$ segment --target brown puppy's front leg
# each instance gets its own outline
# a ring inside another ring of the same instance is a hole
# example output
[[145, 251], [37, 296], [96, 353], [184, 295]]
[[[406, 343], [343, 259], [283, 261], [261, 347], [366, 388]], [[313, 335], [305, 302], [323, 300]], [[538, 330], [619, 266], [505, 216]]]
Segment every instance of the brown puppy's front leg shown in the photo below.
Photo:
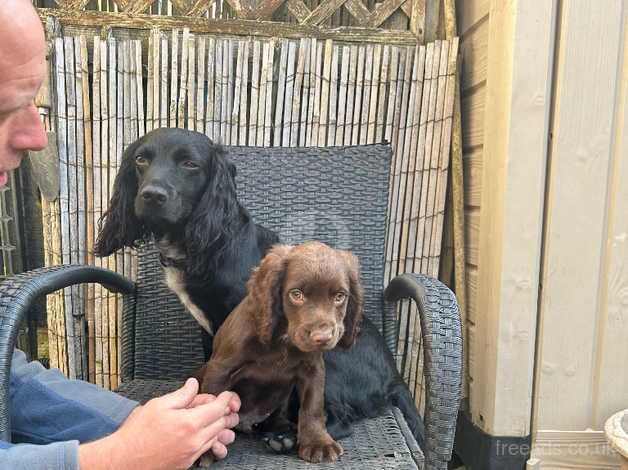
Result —
[[[216, 396], [220, 393], [228, 388], [228, 375], [225, 374], [226, 368], [221, 366], [214, 361], [210, 360], [198, 371], [193, 375], [199, 382], [199, 392], [212, 394]], [[201, 455], [198, 461], [198, 466], [202, 468], [209, 468], [215, 460], [215, 458], [211, 450], [210, 450]]]
[[297, 389], [301, 405], [299, 410], [298, 429], [299, 457], [307, 461], [318, 463], [325, 461], [336, 461], [343, 452], [342, 448], [328, 433], [325, 426], [324, 403], [325, 368], [322, 355], [319, 355], [308, 364], [301, 368], [297, 382]]

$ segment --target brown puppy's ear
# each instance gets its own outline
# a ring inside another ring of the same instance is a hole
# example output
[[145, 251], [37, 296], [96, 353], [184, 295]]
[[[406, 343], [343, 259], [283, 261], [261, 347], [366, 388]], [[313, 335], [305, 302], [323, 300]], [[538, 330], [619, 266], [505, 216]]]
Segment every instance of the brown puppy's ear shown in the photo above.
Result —
[[354, 343], [362, 321], [363, 313], [363, 288], [359, 280], [360, 274], [358, 258], [353, 253], [346, 251], [338, 250], [339, 255], [344, 259], [348, 276], [350, 281], [350, 291], [347, 308], [344, 320], [345, 332], [338, 344], [345, 348], [351, 347]]
[[288, 255], [293, 247], [287, 245], [274, 245], [262, 260], [259, 267], [255, 269], [251, 278], [248, 282], [248, 307], [253, 316], [259, 340], [264, 344], [270, 343], [283, 315], [281, 288]]

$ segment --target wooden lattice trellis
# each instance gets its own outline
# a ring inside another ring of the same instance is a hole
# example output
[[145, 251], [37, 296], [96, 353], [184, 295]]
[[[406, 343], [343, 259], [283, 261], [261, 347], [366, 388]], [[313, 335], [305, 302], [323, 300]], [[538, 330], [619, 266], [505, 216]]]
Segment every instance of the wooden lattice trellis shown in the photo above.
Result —
[[[378, 2], [371, 0], [307, 0], [169, 0], [180, 16], [191, 18], [212, 18], [212, 9], [218, 1], [222, 1], [229, 6], [233, 18], [240, 20], [277, 21], [277, 12], [283, 7], [284, 16], [280, 21], [288, 21], [307, 26], [325, 26], [333, 15], [339, 13], [341, 9], [351, 17], [351, 26], [366, 28], [381, 28], [394, 15], [403, 15], [403, 19], [396, 21], [396, 29], [409, 29], [418, 39], [420, 43], [436, 39], [436, 34], [441, 13], [440, 0], [386, 0]], [[148, 12], [156, 0], [111, 0], [118, 12], [134, 16], [143, 14]], [[78, 12], [88, 8], [91, 0], [55, 0], [62, 10]]]

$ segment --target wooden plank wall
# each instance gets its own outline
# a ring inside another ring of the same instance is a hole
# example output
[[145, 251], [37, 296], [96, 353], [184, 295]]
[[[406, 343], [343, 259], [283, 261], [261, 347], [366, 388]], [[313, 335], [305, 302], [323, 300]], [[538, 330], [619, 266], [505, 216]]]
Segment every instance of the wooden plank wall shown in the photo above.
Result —
[[[91, 256], [98, 219], [106, 209], [123, 149], [146, 131], [161, 127], [183, 127], [201, 132], [226, 145], [291, 146], [357, 145], [386, 141], [393, 145], [393, 161], [385, 269], [386, 280], [401, 272], [422, 272], [437, 276], [440, 256], [458, 51], [458, 38], [417, 46], [348, 43], [327, 39], [267, 39], [196, 34], [187, 29], [167, 31], [151, 30], [148, 41], [145, 109], [141, 70], [142, 53], [140, 40], [63, 37], [55, 39], [56, 113], [61, 161], [61, 243], [64, 262], [90, 262], [132, 277], [136, 261], [128, 251], [102, 260]], [[108, 388], [117, 386], [121, 301], [98, 286], [90, 286], [83, 298], [68, 294], [64, 311], [70, 346], [67, 353], [70, 370]], [[403, 332], [408, 336], [399, 344], [404, 356], [412, 354], [415, 359], [404, 361], [404, 374], [419, 398], [422, 385], [419, 326], [412, 325]], [[82, 304], [87, 308], [88, 347], [80, 334], [85, 318], [70, 313], [83, 311]], [[91, 45], [92, 81], [83, 77], [82, 71], [88, 71], [87, 54], [80, 51]], [[401, 312], [403, 324], [414, 310], [405, 304]], [[68, 90], [72, 97], [81, 97], [81, 113], [74, 112], [77, 99], [66, 99]]]
[[628, 355], [628, 251], [626, 247], [628, 235], [628, 152], [626, 144], [626, 111], [628, 64], [626, 33], [626, 0], [607, 1], [604, 8], [583, 0], [564, 0], [557, 23], [558, 45], [554, 85], [553, 135], [548, 176], [547, 208], [539, 334], [535, 412], [535, 429], [543, 430], [583, 431], [588, 428], [602, 430], [604, 422], [611, 414], [628, 406], [628, 381], [626, 362]]
[[[628, 356], [628, 270], [628, 183], [626, 104], [628, 97], [628, 39], [626, 35], [627, 1], [616, 0], [600, 5], [582, 0], [555, 2], [503, 2], [495, 0], [457, 1], [462, 56], [462, 91], [468, 293], [469, 400], [473, 422], [491, 435], [524, 436], [532, 432], [536, 468], [616, 468], [616, 461], [602, 445], [603, 422], [614, 412], [627, 406], [628, 384], [625, 361]], [[589, 449], [574, 457], [573, 445]]]

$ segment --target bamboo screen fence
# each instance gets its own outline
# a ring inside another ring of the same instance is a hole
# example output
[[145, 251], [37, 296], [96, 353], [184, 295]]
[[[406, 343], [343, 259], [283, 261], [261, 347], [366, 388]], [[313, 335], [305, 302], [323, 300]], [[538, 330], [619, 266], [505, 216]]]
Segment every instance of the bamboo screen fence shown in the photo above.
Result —
[[[385, 269], [387, 280], [399, 272], [422, 272], [438, 275], [448, 166], [458, 40], [433, 42], [425, 46], [403, 46], [345, 43], [304, 38], [300, 40], [235, 38], [195, 35], [186, 30], [169, 32], [151, 31], [146, 52], [142, 50], [142, 41], [64, 36], [54, 39], [51, 68], [52, 80], [52, 108], [48, 126], [55, 131], [60, 161], [60, 198], [43, 202], [47, 265], [72, 262], [95, 264], [134, 277], [135, 259], [130, 251], [101, 260], [91, 254], [98, 220], [106, 208], [122, 151], [127, 145], [150, 129], [166, 126], [192, 128], [226, 144], [269, 146], [323, 146], [391, 142], [394, 150]], [[119, 330], [121, 310], [120, 299], [95, 285], [72, 288], [48, 299], [51, 364], [76, 377], [83, 377], [113, 389], [118, 383]], [[418, 326], [409, 321], [410, 305], [402, 305], [401, 338], [409, 331], [409, 344], [400, 344], [399, 365], [412, 387], [421, 388]], [[148, 67], [144, 84], [142, 67]]]

